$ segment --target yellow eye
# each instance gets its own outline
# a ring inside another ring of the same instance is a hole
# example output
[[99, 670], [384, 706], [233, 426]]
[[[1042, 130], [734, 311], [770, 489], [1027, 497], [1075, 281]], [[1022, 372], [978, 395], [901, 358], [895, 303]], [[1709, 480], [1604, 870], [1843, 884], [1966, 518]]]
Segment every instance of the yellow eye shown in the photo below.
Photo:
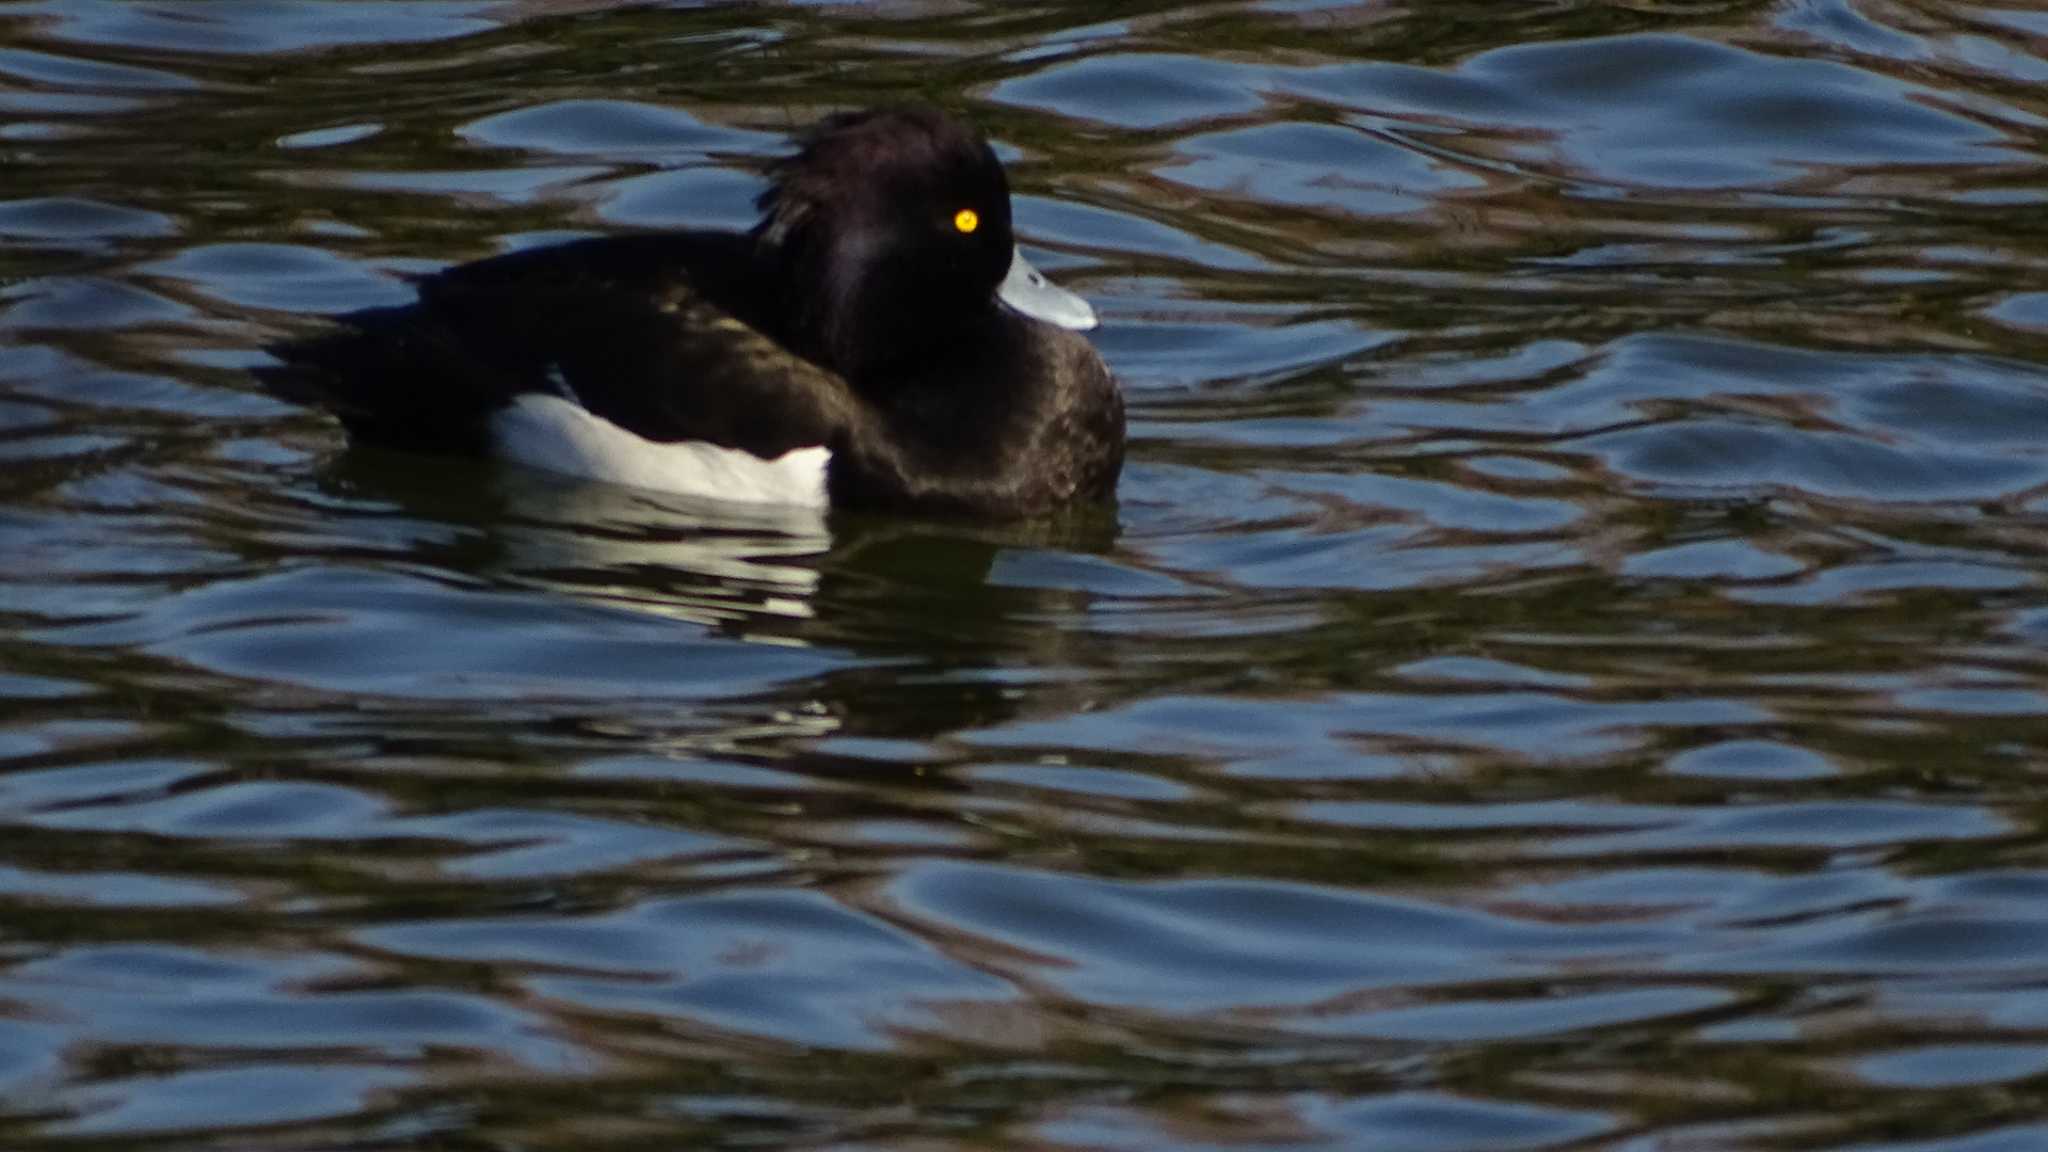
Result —
[[979, 214], [971, 209], [961, 209], [953, 218], [953, 225], [960, 234], [972, 234], [978, 229], [980, 222]]

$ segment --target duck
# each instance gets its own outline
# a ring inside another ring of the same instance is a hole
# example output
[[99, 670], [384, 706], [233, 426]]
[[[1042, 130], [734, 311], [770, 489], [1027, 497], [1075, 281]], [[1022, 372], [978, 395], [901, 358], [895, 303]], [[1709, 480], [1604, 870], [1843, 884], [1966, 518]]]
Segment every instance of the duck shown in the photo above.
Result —
[[931, 107], [905, 104], [830, 115], [770, 166], [752, 229], [627, 233], [579, 239], [452, 265], [420, 279], [415, 302], [346, 313], [326, 332], [276, 345], [259, 376], [273, 393], [332, 413], [353, 443], [502, 460], [564, 477], [743, 503], [1021, 518], [1113, 498], [1125, 451], [1124, 403], [1117, 382], [1086, 335], [1098, 319], [1085, 299], [1054, 284], [1025, 260], [1016, 240], [1007, 174], [986, 138], [960, 119]]

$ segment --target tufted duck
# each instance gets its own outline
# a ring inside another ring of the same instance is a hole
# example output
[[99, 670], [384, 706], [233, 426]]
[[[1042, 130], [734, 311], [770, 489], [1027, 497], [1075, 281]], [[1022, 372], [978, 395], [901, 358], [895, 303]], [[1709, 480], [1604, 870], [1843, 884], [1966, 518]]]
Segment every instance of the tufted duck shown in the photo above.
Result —
[[1096, 324], [1087, 302], [1049, 283], [1016, 251], [1006, 175], [987, 142], [957, 121], [929, 108], [902, 107], [831, 116], [771, 172], [758, 223], [748, 234], [698, 231], [594, 238], [457, 265], [423, 279], [416, 304], [350, 313], [336, 332], [274, 348], [281, 363], [261, 372], [274, 391], [331, 410], [357, 440], [407, 448], [484, 454], [588, 479], [739, 501], [952, 511], [1016, 517], [1113, 495], [1124, 449], [1123, 401], [1103, 361], [1080, 332]]

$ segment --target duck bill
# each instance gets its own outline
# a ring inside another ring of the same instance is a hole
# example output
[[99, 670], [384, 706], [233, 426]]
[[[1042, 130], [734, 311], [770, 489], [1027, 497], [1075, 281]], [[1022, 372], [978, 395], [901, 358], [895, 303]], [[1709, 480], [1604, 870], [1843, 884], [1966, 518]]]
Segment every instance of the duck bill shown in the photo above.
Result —
[[1065, 329], [1084, 331], [1095, 328], [1099, 322], [1095, 312], [1083, 298], [1054, 284], [1026, 261], [1020, 250], [1013, 250], [1013, 258], [1008, 271], [997, 291], [998, 299], [1018, 313]]

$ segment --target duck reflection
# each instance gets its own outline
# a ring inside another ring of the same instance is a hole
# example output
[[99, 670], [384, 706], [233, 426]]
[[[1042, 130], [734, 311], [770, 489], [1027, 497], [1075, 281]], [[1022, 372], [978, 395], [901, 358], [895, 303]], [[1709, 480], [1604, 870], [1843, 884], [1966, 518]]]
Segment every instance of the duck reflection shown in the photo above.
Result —
[[[954, 519], [908, 519], [704, 501], [505, 468], [483, 485], [466, 466], [462, 483], [450, 483], [448, 461], [355, 448], [338, 459], [322, 480], [330, 495], [360, 507], [381, 505], [374, 530], [413, 560], [510, 588], [537, 590], [640, 616], [669, 619], [745, 643], [812, 648], [849, 658], [834, 671], [784, 682], [750, 698], [730, 720], [755, 736], [814, 737], [833, 731], [917, 739], [1016, 716], [1024, 699], [1059, 693], [1046, 684], [1021, 693], [1003, 669], [1051, 669], [1075, 662], [1074, 631], [1048, 623], [1086, 609], [1087, 591], [990, 579], [1004, 554], [1034, 550], [1105, 552], [1116, 541], [1114, 510], [1089, 507], [1038, 520], [990, 524]], [[610, 735], [657, 736], [667, 725], [614, 716], [601, 725]], [[769, 713], [791, 717], [789, 724], [760, 726]]]

